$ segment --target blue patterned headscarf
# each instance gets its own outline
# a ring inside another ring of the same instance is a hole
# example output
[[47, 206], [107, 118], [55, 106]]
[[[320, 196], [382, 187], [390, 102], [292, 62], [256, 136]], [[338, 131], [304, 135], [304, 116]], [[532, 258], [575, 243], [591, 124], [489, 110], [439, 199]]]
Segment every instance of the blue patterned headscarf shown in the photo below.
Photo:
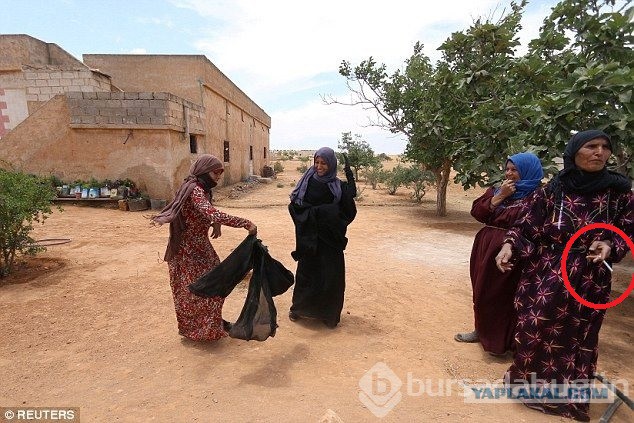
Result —
[[319, 176], [316, 172], [314, 165], [309, 168], [304, 174], [290, 195], [291, 201], [301, 206], [307, 189], [308, 182], [311, 177], [320, 182], [327, 184], [334, 197], [334, 203], [338, 203], [341, 198], [341, 182], [337, 177], [337, 160], [334, 150], [328, 147], [321, 147], [314, 155], [314, 161], [317, 157], [321, 157], [328, 165], [328, 172], [323, 176]]
[[[516, 191], [511, 197], [511, 199], [519, 199], [527, 196], [539, 186], [544, 176], [542, 165], [538, 157], [534, 153], [523, 152], [511, 156], [506, 160], [514, 164], [520, 176], [520, 180], [515, 182]], [[496, 191], [496, 194], [499, 190], [499, 187]]]

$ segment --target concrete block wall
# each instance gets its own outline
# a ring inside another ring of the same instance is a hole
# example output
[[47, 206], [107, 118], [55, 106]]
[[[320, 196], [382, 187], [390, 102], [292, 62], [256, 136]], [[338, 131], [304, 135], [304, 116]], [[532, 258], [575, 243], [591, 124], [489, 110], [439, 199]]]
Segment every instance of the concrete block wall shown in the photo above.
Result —
[[[69, 105], [71, 127], [77, 128], [104, 127], [114, 127], [147, 128], [159, 126], [179, 132], [187, 132], [194, 134], [205, 134], [203, 122], [204, 109], [200, 106], [169, 93], [161, 92], [78, 92], [67, 93]], [[188, 125], [184, 122], [186, 114], [188, 119]]]
[[107, 92], [111, 91], [112, 85], [109, 77], [100, 73], [85, 69], [65, 70], [45, 68], [38, 69], [30, 67], [26, 67], [23, 71], [26, 87], [27, 101], [44, 102], [49, 100], [56, 95], [71, 92]]

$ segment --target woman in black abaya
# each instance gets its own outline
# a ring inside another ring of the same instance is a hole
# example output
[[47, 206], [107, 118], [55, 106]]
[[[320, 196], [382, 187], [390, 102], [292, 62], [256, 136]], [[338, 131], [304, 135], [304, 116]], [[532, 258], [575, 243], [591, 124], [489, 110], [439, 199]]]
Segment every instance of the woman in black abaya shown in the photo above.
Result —
[[295, 225], [296, 249], [290, 254], [298, 262], [292, 304], [289, 314], [291, 322], [303, 317], [320, 319], [330, 328], [336, 327], [339, 322], [344, 300], [345, 282], [345, 262], [343, 252], [347, 243], [346, 233], [347, 227], [356, 217], [356, 207], [354, 201], [356, 194], [356, 187], [353, 175], [346, 160], [345, 170], [347, 182], [341, 181], [337, 176], [337, 160], [334, 152], [331, 148], [323, 147], [314, 154], [314, 164], [305, 173], [291, 194], [291, 201], [289, 211]]

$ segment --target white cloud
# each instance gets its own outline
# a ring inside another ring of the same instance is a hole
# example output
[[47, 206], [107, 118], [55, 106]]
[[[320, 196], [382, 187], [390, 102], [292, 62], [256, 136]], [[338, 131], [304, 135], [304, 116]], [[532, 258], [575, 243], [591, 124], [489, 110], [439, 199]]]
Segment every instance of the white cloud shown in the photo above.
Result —
[[[359, 107], [324, 106], [314, 92], [324, 83], [322, 94], [331, 94], [340, 99], [347, 95], [344, 78], [338, 75], [338, 68], [342, 60], [348, 60], [354, 64], [373, 56], [377, 62], [386, 64], [390, 73], [403, 66], [405, 60], [412, 54], [414, 45], [418, 40], [425, 45], [425, 53], [434, 61], [441, 57], [436, 48], [455, 31], [467, 29], [477, 17], [499, 18], [509, 2], [497, 0], [446, 0], [442, 2], [430, 2], [403, 0], [382, 1], [372, 0], [322, 0], [318, 1], [276, 0], [269, 1], [249, 0], [170, 0], [173, 5], [193, 10], [210, 23], [193, 42], [195, 47], [212, 61], [248, 95], [272, 116], [271, 148], [317, 148], [325, 145], [335, 148], [342, 132], [361, 133], [377, 152], [401, 153], [406, 143], [387, 131], [362, 126], [367, 120], [368, 113]], [[537, 3], [538, 12], [525, 13], [524, 28], [519, 38], [525, 43], [536, 36], [541, 22], [548, 13], [549, 6]], [[286, 98], [293, 98], [295, 108], [280, 103]], [[297, 93], [307, 99], [303, 105], [292, 93]], [[554, 4], [556, 0], [545, 0], [545, 4]]]
[[146, 17], [140, 17], [136, 19], [138, 20], [137, 21], [142, 24], [150, 24], [159, 26], [163, 26], [171, 29], [175, 26], [174, 25], [173, 21], [169, 18]]
[[368, 113], [360, 108], [340, 105], [327, 105], [321, 102], [314, 101], [297, 108], [272, 113], [272, 125], [270, 137], [270, 144], [272, 149], [316, 149], [323, 146], [328, 146], [336, 150], [343, 131], [361, 135], [370, 145], [377, 154], [383, 152], [391, 154], [403, 153], [405, 142], [402, 137], [397, 137], [385, 130], [375, 127], [368, 127]]
[[[245, 73], [258, 80], [260, 85], [279, 86], [324, 72], [336, 72], [342, 60], [360, 61], [372, 55], [389, 66], [399, 66], [411, 54], [414, 43], [419, 40], [427, 44], [427, 40], [420, 39], [426, 27], [437, 26], [439, 22], [448, 22], [458, 27], [467, 26], [477, 16], [495, 8], [498, 0], [453, 0], [449, 2], [414, 2], [407, 0], [379, 1], [337, 0], [305, 1], [288, 0], [268, 1], [243, 0], [211, 2], [200, 0], [178, 0], [175, 4], [193, 9], [203, 16], [212, 17], [223, 22], [223, 26], [210, 29], [208, 34], [197, 41], [196, 46], [213, 61], [219, 63], [228, 74]], [[431, 53], [437, 46], [438, 36], [428, 47]]]

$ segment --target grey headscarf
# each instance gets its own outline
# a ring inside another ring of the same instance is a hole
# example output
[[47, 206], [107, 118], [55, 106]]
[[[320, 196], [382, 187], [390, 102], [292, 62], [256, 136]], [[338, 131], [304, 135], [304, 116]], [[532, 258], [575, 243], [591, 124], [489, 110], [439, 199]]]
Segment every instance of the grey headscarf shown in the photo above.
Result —
[[317, 157], [321, 157], [328, 165], [328, 171], [324, 176], [319, 176], [316, 172], [314, 165], [307, 170], [297, 184], [295, 188], [290, 195], [291, 201], [301, 206], [308, 186], [308, 182], [311, 177], [320, 182], [327, 184], [334, 197], [334, 203], [338, 203], [340, 201], [342, 192], [341, 187], [341, 182], [337, 177], [337, 159], [334, 150], [328, 147], [321, 147], [314, 155], [314, 161]]

